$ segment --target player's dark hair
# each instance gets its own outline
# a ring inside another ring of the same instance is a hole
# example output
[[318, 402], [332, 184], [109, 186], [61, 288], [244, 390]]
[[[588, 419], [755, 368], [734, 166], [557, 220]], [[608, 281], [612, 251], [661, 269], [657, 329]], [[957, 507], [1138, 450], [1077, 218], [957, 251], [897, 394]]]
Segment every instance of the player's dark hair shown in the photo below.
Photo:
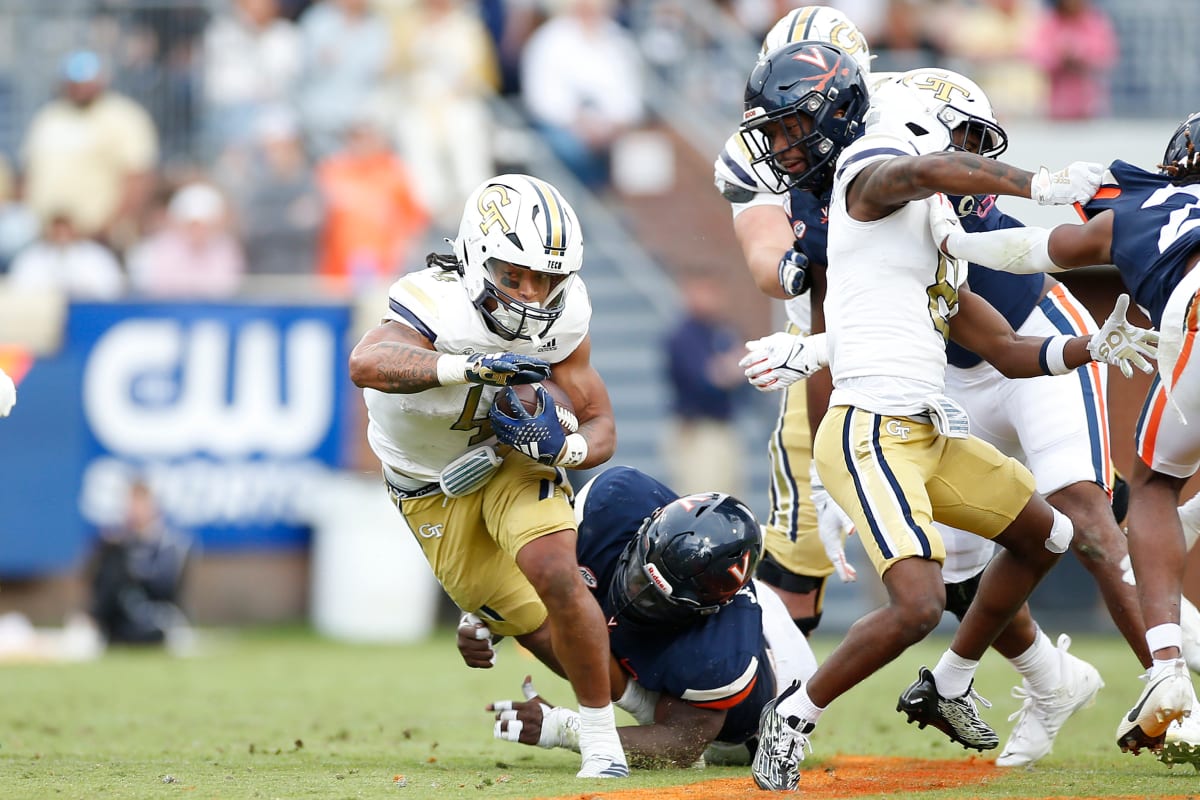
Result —
[[1189, 130], [1185, 128], [1182, 132], [1187, 147], [1181, 159], [1158, 165], [1160, 170], [1171, 178], [1171, 184], [1179, 186], [1200, 183], [1200, 156], [1197, 152]]
[[445, 271], [455, 271], [462, 275], [462, 266], [458, 260], [453, 254], [439, 253], [431, 253], [426, 256], [426, 267], [437, 267]]

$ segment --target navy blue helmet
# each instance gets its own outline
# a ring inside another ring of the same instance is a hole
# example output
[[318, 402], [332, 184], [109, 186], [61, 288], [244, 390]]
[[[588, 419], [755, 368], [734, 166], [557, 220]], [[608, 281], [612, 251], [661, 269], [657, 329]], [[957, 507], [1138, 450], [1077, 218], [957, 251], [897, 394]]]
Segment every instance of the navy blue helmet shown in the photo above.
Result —
[[655, 510], [626, 547], [619, 560], [609, 591], [610, 606], [617, 617], [639, 625], [686, 625], [697, 617], [714, 614], [750, 581], [764, 548], [759, 522], [745, 504], [725, 493], [702, 493], [682, 497]]
[[805, 41], [778, 48], [760, 57], [746, 84], [743, 119], [739, 131], [751, 157], [751, 166], [767, 188], [779, 193], [794, 187], [810, 191], [826, 189], [831, 183], [833, 167], [840, 152], [859, 136], [869, 102], [866, 78], [855, 59], [840, 48], [822, 41]]
[[1180, 167], [1194, 166], [1196, 159], [1196, 147], [1200, 145], [1200, 110], [1193, 113], [1180, 124], [1172, 135], [1164, 154], [1160, 169], [1166, 174], [1176, 176], [1190, 171]]

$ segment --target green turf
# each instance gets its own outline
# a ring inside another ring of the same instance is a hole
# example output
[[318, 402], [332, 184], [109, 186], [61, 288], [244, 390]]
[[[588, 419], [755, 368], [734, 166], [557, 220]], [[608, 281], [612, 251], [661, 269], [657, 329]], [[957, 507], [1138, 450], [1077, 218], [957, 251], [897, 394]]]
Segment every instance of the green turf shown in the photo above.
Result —
[[[531, 671], [545, 697], [569, 700], [565, 685], [506, 642], [496, 670], [470, 671], [459, 663], [449, 631], [413, 646], [353, 646], [325, 641], [303, 631], [254, 631], [207, 639], [197, 656], [176, 658], [159, 651], [115, 650], [92, 664], [0, 665], [0, 798], [11, 800], [58, 798], [382, 798], [541, 797], [572, 794], [610, 784], [574, 780], [579, 756], [493, 741], [485, 702], [518, 694], [521, 677]], [[1108, 685], [1097, 704], [1068, 722], [1052, 755], [1034, 770], [1016, 770], [971, 791], [977, 797], [1038, 797], [1050, 795], [1134, 795], [1151, 797], [1200, 791], [1200, 776], [1189, 766], [1166, 767], [1145, 754], [1136, 758], [1118, 752], [1112, 740], [1116, 721], [1141, 692], [1138, 666], [1116, 638], [1079, 638], [1073, 650], [1098, 665]], [[931, 730], [919, 731], [894, 710], [897, 694], [914, 678], [917, 666], [935, 661], [946, 641], [936, 640], [915, 649], [833, 705], [812, 740], [815, 751], [806, 769], [840, 752], [957, 759], [966, 753]], [[981, 671], [976, 687], [996, 705], [983, 713], [1006, 738], [1017, 702], [1007, 694], [1014, 681], [1007, 663], [989, 657]], [[620, 787], [673, 785], [715, 777], [746, 777], [746, 769], [638, 772]], [[819, 636], [815, 648], [823, 655], [835, 641]], [[962, 791], [911, 795], [917, 797], [962, 797]]]

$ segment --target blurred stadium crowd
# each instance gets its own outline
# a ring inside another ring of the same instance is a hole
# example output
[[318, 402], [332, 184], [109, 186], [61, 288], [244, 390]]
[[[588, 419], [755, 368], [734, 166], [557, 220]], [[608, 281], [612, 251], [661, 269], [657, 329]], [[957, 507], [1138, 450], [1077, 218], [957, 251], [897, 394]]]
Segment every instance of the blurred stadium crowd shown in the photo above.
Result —
[[[796, 2], [763, 0], [7, 0], [0, 9], [0, 267], [11, 287], [59, 288], [74, 298], [229, 298], [260, 276], [300, 276], [322, 293], [349, 294], [421, 265], [429, 243], [452, 234], [465, 193], [485, 177], [508, 168], [524, 169], [531, 150], [552, 153], [588, 189], [617, 204], [608, 158], [623, 135], [649, 125], [670, 127], [698, 149], [720, 141], [737, 119], [743, 82], [763, 32]], [[974, 76], [988, 91], [1001, 117], [1177, 116], [1200, 96], [1200, 28], [1182, 24], [1192, 0], [837, 0], [868, 37], [881, 70], [941, 64]], [[1060, 6], [1079, 6], [1095, 16], [1081, 31], [1053, 19]]]

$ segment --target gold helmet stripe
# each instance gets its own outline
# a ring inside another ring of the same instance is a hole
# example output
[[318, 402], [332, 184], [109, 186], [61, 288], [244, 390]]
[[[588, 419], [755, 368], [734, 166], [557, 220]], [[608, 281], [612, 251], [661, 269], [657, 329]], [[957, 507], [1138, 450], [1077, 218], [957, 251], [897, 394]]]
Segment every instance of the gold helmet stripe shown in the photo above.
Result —
[[541, 180], [530, 178], [530, 183], [538, 197], [545, 218], [546, 236], [544, 243], [545, 252], [549, 255], [562, 255], [566, 249], [566, 244], [569, 237], [569, 221], [564, 208], [565, 203], [555, 188]]
[[816, 13], [819, 7], [811, 6], [803, 9], [795, 17], [792, 24], [787, 41], [792, 43], [801, 41], [805, 41], [811, 38], [810, 33], [811, 26], [815, 21]]

